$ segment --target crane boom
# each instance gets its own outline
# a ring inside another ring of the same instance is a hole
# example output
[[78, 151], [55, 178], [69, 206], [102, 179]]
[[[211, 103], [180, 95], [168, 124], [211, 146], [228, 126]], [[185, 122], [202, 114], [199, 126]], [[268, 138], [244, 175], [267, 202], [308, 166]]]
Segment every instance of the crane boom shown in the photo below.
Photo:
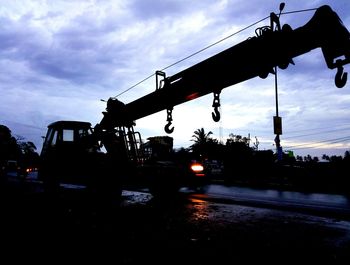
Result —
[[[325, 5], [317, 9], [314, 15], [307, 24], [294, 30], [287, 24], [281, 26], [277, 14], [271, 13], [271, 23], [270, 27], [261, 28], [261, 33], [223, 51], [178, 73], [168, 77], [162, 72], [156, 73], [163, 75], [163, 86], [153, 92], [127, 104], [122, 103], [116, 99], [110, 99], [100, 125], [106, 128], [129, 124], [133, 121], [166, 109], [170, 110], [175, 106], [213, 92], [218, 95], [222, 89], [258, 76], [265, 79], [269, 73], [274, 73], [274, 67], [285, 69], [290, 63], [294, 64], [292, 59], [317, 48], [321, 48], [328, 68], [332, 69], [337, 68], [335, 83], [339, 88], [346, 84], [347, 73], [343, 73], [343, 65], [350, 63], [350, 34], [338, 16], [329, 6]], [[342, 56], [346, 58], [337, 59]]]

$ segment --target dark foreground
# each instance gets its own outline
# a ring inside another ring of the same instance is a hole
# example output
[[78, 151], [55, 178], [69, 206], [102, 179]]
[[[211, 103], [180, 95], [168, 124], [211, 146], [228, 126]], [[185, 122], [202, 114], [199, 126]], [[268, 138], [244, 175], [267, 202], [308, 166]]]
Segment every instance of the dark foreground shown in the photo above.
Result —
[[350, 264], [350, 221], [333, 218], [319, 217], [286, 211], [210, 202], [196, 199], [187, 193], [161, 201], [155, 199], [147, 193], [129, 192], [125, 191], [121, 202], [106, 206], [96, 204], [79, 191], [70, 192], [66, 191], [57, 200], [40, 192], [17, 187], [8, 189], [1, 194], [1, 259], [15, 263], [18, 259], [30, 262], [44, 262], [50, 264], [54, 262], [88, 262], [102, 264], [135, 264], [139, 263], [176, 264], [247, 264], [254, 261], [270, 264], [315, 264], [319, 261], [323, 264]]

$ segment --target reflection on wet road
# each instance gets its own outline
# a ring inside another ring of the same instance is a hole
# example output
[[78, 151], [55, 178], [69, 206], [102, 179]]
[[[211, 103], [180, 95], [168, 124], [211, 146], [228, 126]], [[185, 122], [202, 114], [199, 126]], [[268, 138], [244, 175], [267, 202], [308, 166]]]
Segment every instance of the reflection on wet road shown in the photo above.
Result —
[[[312, 264], [319, 261], [326, 262], [322, 264], [347, 264], [350, 260], [350, 222], [342, 219], [310, 214], [298, 211], [281, 210], [273, 207], [256, 207], [252, 204], [231, 203], [231, 200], [221, 199], [212, 199], [213, 190], [221, 187], [208, 188], [208, 194], [198, 194], [184, 190], [178, 198], [172, 198], [167, 201], [157, 202], [149, 193], [127, 191], [123, 194], [124, 206], [133, 205], [137, 207], [141, 205], [147, 209], [142, 215], [144, 219], [138, 224], [145, 227], [141, 228], [150, 233], [156, 230], [166, 237], [161, 244], [179, 250], [172, 258], [178, 262], [182, 259], [187, 260], [186, 253], [194, 264], [234, 264], [241, 262], [248, 263], [256, 259], [274, 264], [296, 264], [302, 261]], [[156, 235], [152, 234], [153, 239], [158, 240]]]
[[207, 193], [208, 195], [227, 196], [240, 196], [250, 198], [257, 198], [264, 199], [285, 201], [303, 203], [317, 203], [321, 204], [338, 206], [349, 207], [350, 205], [350, 198], [343, 195], [332, 194], [310, 193], [306, 193], [290, 191], [284, 191], [268, 189], [256, 189], [244, 187], [240, 187], [217, 185], [208, 185]]
[[344, 195], [313, 193], [305, 193], [290, 191], [283, 191], [263, 189], [255, 189], [251, 188], [217, 185], [208, 185], [205, 194], [193, 194], [192, 196], [205, 200], [238, 204], [260, 207], [274, 208], [307, 212], [313, 214], [332, 216], [343, 218], [350, 220], [350, 198]]
[[[193, 200], [210, 201], [221, 203], [244, 205], [255, 207], [275, 208], [283, 210], [289, 210], [324, 216], [332, 216], [343, 219], [350, 220], [350, 197], [344, 195], [336, 194], [306, 193], [291, 191], [286, 191], [267, 189], [257, 189], [246, 187], [242, 187], [218, 185], [213, 184], [208, 186], [199, 193], [186, 188], [181, 189], [181, 193], [187, 196]], [[146, 189], [144, 194], [148, 194]], [[153, 196], [148, 195], [150, 199]], [[123, 192], [126, 194], [127, 190]]]

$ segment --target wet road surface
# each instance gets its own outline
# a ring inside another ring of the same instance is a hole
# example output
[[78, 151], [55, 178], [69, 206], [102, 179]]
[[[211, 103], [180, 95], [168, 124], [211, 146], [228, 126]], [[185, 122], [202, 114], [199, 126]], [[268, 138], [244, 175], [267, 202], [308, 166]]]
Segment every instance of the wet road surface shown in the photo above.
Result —
[[157, 200], [147, 193], [140, 192], [124, 191], [121, 202], [103, 207], [97, 206], [79, 191], [67, 191], [58, 199], [53, 200], [42, 193], [16, 189], [1, 196], [1, 240], [3, 259], [8, 255], [13, 263], [18, 259], [24, 259], [28, 261], [67, 262], [97, 261], [101, 263], [130, 264], [142, 263], [171, 264], [244, 264], [257, 261], [272, 264], [294, 264], [299, 263], [348, 264], [350, 260], [350, 222], [338, 217], [324, 217], [293, 211], [206, 200], [192, 194], [183, 193], [165, 200]]
[[268, 189], [259, 189], [247, 187], [228, 186], [211, 184], [207, 186], [203, 194], [195, 194], [192, 196], [202, 199], [217, 202], [225, 202], [231, 204], [238, 204], [258, 207], [262, 207], [276, 209], [287, 210], [317, 215], [335, 217], [343, 219], [350, 220], [350, 197], [345, 195], [339, 194], [311, 193], [292, 191], [288, 191]]

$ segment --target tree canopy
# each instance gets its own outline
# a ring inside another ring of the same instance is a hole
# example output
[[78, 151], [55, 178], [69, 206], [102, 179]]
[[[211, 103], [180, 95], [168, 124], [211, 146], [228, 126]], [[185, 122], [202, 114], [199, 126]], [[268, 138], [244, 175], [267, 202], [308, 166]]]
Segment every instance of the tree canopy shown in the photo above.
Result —
[[16, 160], [26, 166], [32, 164], [37, 164], [39, 156], [36, 151], [36, 147], [34, 143], [30, 141], [24, 141], [24, 138], [19, 136], [17, 139], [13, 136], [11, 131], [8, 127], [4, 125], [0, 125], [0, 163], [3, 164], [9, 160]]

